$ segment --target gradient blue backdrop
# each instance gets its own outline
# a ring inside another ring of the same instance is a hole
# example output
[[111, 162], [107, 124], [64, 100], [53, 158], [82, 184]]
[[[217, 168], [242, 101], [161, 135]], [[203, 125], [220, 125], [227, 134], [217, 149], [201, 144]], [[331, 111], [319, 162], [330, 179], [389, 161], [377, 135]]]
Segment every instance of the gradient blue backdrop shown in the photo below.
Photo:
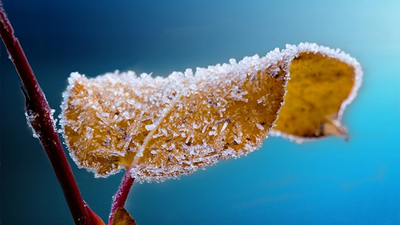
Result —
[[[400, 93], [400, 0], [356, 1], [341, 0], [331, 1], [304, 0], [258, 1], [198, 0], [143, 1], [131, 0], [74, 0], [70, 1], [52, 0], [2, 0], [10, 20], [52, 108], [60, 112], [59, 105], [70, 72], [77, 71], [93, 76], [117, 69], [124, 70], [132, 69], [139, 73], [152, 71], [154, 75], [165, 76], [171, 72], [226, 62], [231, 58], [239, 59], [256, 54], [263, 55], [277, 47], [284, 48], [286, 43], [313, 42], [334, 48], [340, 48], [359, 60], [365, 72], [364, 82], [358, 97], [345, 113], [344, 120], [350, 131], [350, 141], [346, 142], [340, 138], [329, 138], [320, 141], [299, 145], [280, 138], [268, 138], [261, 149], [244, 158], [226, 161], [178, 180], [169, 180], [163, 183], [135, 184], [127, 202], [127, 208], [140, 225], [165, 224], [400, 224], [400, 141], [399, 137]], [[24, 99], [19, 87], [21, 84], [2, 44], [1, 54], [1, 224], [73, 224], [61, 190], [44, 152], [26, 124], [24, 113]], [[103, 219], [107, 219], [112, 196], [117, 189], [122, 173], [106, 179], [95, 179], [91, 173], [79, 169], [71, 162], [75, 174], [85, 200]]]

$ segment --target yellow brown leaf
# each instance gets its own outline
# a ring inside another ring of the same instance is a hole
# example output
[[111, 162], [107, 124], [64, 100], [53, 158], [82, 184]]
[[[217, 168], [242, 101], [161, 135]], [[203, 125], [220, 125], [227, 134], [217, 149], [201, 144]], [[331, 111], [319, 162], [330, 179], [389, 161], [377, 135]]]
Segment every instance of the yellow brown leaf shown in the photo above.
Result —
[[341, 124], [341, 118], [346, 105], [350, 103], [354, 98], [360, 85], [362, 73], [360, 65], [356, 60], [341, 52], [310, 44], [303, 44], [294, 49], [290, 46], [282, 53], [291, 58], [289, 66], [290, 78], [287, 87], [287, 93], [285, 97], [285, 103], [280, 112], [274, 128], [274, 132], [300, 142], [304, 140], [310, 140], [327, 136], [334, 135], [347, 137], [347, 129]]
[[136, 222], [125, 208], [118, 208], [115, 212], [114, 217], [112, 223], [112, 225], [136, 225]]
[[283, 101], [286, 83], [286, 72], [275, 62], [277, 51], [265, 57], [248, 57], [237, 63], [234, 59], [227, 64], [198, 68], [195, 74], [188, 70], [184, 73], [174, 73], [165, 78], [142, 75], [138, 78], [133, 72], [108, 74], [91, 79], [75, 73], [69, 79], [70, 84], [64, 95], [63, 111], [61, 123], [63, 127], [65, 140], [73, 157], [77, 164], [94, 172], [98, 176], [106, 176], [117, 172], [122, 168], [131, 169], [137, 181], [160, 181], [170, 178], [177, 178], [183, 174], [189, 174], [208, 165], [215, 164], [218, 160], [244, 156], [258, 148], [266, 137], [276, 118]]
[[[63, 96], [61, 123], [65, 140], [73, 158], [78, 165], [94, 172], [96, 176], [104, 177], [117, 172], [124, 168], [129, 170], [137, 181], [162, 181], [168, 178], [177, 178], [183, 174], [189, 174], [199, 169], [214, 164], [219, 160], [244, 156], [258, 148], [276, 122], [274, 134], [302, 140], [306, 138], [321, 137], [334, 134], [345, 135], [346, 130], [341, 126], [340, 119], [345, 106], [351, 102], [360, 84], [362, 71], [357, 62], [346, 54], [313, 44], [288, 45], [282, 52], [277, 49], [269, 53], [264, 57], [246, 57], [238, 63], [231, 58], [230, 64], [211, 66], [207, 68], [197, 68], [195, 74], [189, 69], [183, 73], [175, 72], [165, 78], [144, 74], [137, 76], [131, 71], [124, 73], [115, 72], [89, 79], [77, 73], [73, 73], [69, 79], [69, 86]], [[287, 85], [289, 73], [291, 77]]]

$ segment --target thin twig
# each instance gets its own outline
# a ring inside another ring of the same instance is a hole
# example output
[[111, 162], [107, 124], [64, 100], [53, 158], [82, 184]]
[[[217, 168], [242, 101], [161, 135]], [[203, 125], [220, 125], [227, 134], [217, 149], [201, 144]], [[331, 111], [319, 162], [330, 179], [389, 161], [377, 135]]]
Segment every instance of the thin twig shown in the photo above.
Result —
[[60, 140], [56, 131], [52, 115], [52, 111], [38, 82], [32, 70], [20, 44], [18, 40], [14, 35], [13, 29], [7, 17], [0, 0], [0, 25], [1, 37], [7, 49], [13, 63], [25, 88], [27, 118], [35, 133], [38, 137], [42, 145], [46, 152], [61, 186], [73, 217], [75, 224], [82, 225], [98, 224], [98, 218], [90, 209], [83, 200], [62, 147]]
[[132, 178], [131, 170], [127, 169], [121, 181], [121, 183], [117, 192], [113, 197], [113, 201], [110, 214], [109, 217], [108, 225], [112, 225], [115, 213], [118, 208], [124, 208], [125, 203], [130, 191], [132, 186], [134, 182], [134, 178]]

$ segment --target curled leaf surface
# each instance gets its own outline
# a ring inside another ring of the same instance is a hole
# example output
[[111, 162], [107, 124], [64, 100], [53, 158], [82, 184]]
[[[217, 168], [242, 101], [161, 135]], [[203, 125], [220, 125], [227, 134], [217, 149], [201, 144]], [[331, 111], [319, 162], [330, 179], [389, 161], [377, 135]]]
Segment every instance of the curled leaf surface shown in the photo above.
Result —
[[355, 97], [361, 84], [362, 72], [360, 65], [355, 59], [342, 52], [313, 44], [301, 44], [297, 46], [288, 45], [286, 50], [282, 51], [283, 57], [287, 60], [290, 76], [290, 80], [287, 86], [287, 93], [285, 97], [285, 103], [280, 112], [279, 117], [272, 133], [276, 135], [282, 135], [298, 142], [334, 135], [347, 137], [347, 131], [346, 127], [342, 125], [341, 119], [345, 108]]

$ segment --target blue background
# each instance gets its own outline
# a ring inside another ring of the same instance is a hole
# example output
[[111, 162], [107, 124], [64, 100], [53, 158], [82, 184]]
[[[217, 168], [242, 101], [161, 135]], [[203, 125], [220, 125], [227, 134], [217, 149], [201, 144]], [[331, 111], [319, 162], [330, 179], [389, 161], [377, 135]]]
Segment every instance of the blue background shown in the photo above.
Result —
[[[52, 108], [60, 112], [61, 95], [65, 88], [70, 72], [77, 71], [93, 76], [117, 69], [151, 73], [164, 77], [171, 72], [226, 62], [231, 58], [241, 59], [255, 54], [264, 55], [276, 47], [283, 48], [286, 43], [313, 42], [334, 48], [340, 48], [359, 60], [364, 69], [364, 81], [358, 97], [345, 113], [344, 120], [350, 131], [350, 142], [335, 137], [299, 145], [280, 138], [268, 138], [261, 149], [241, 159], [224, 161], [179, 180], [169, 180], [163, 183], [135, 184], [127, 202], [127, 208], [140, 225], [161, 224], [400, 224], [400, 90], [399, 64], [400, 60], [400, 0], [356, 1], [340, 0], [332, 1], [302, 0], [265, 1], [191, 0], [178, 1], [90, 0], [2, 0], [9, 18]], [[1, 49], [1, 224], [73, 224], [61, 190], [45, 154], [37, 140], [33, 138], [24, 116], [24, 99], [19, 87], [21, 84], [2, 44]], [[95, 179], [92, 174], [80, 169], [71, 161], [73, 169], [85, 200], [105, 221], [108, 216], [112, 196], [117, 189], [123, 173], [104, 179]]]

